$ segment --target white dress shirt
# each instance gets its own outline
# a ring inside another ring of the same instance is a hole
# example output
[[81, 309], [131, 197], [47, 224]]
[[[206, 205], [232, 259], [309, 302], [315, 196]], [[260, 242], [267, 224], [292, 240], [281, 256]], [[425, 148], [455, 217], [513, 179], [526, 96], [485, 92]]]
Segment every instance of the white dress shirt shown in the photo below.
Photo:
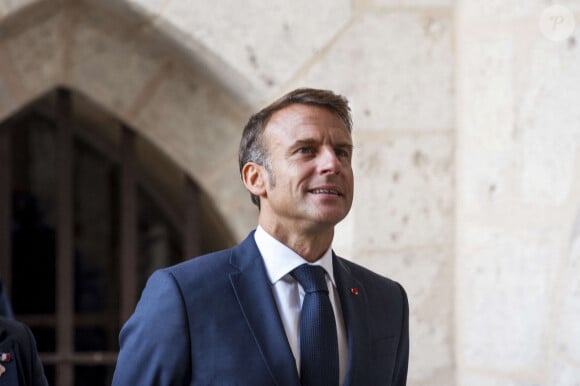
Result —
[[293, 269], [305, 263], [322, 266], [326, 272], [326, 281], [329, 288], [329, 296], [334, 312], [337, 329], [339, 357], [339, 385], [344, 383], [348, 362], [348, 348], [340, 300], [336, 288], [333, 271], [332, 251], [330, 247], [321, 258], [313, 263], [309, 263], [295, 252], [268, 234], [262, 227], [258, 226], [254, 235], [256, 243], [265, 263], [266, 270], [272, 285], [272, 289], [289, 344], [296, 361], [298, 373], [300, 373], [299, 324], [301, 307], [304, 297], [304, 290], [300, 285], [290, 274]]

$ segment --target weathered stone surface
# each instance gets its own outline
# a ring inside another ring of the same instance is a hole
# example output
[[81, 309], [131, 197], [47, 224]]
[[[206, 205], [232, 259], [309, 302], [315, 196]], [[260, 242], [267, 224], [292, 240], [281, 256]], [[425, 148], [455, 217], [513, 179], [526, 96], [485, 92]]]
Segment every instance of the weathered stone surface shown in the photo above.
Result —
[[[580, 213], [573, 230], [572, 239], [566, 261], [566, 268], [562, 278], [560, 290], [562, 291], [561, 308], [558, 312], [557, 319], [556, 337], [557, 351], [563, 358], [569, 358], [577, 363], [580, 363], [580, 346], [575, 342], [580, 342], [580, 308]], [[580, 373], [580, 367], [577, 367], [575, 372]]]
[[[140, 128], [144, 134], [162, 147], [176, 161], [191, 172], [202, 185], [209, 176], [207, 172], [219, 167], [222, 163], [236, 155], [244, 119], [234, 102], [227, 98], [220, 90], [179, 66], [174, 66], [165, 74], [156, 90], [145, 102], [135, 121], [136, 126]], [[233, 171], [237, 168], [237, 164], [232, 164]]]
[[458, 294], [459, 330], [461, 334], [459, 351], [466, 366], [491, 369], [503, 372], [531, 372], [543, 366], [549, 345], [546, 337], [549, 330], [554, 288], [556, 282], [557, 266], [553, 261], [558, 254], [560, 238], [558, 232], [548, 229], [527, 230], [503, 229], [498, 225], [494, 228], [471, 226], [464, 231], [463, 247], [459, 252], [462, 258], [458, 263], [458, 283], [461, 290]]
[[0, 71], [0, 119], [3, 117], [8, 116], [12, 110], [16, 109], [19, 105], [18, 106], [18, 101], [14, 100], [13, 96], [10, 91], [10, 87], [6, 79], [3, 78], [4, 73], [3, 75]]
[[579, 317], [577, 248], [568, 238], [571, 217], [568, 213], [578, 207], [578, 153], [580, 116], [573, 104], [578, 97], [579, 75], [572, 69], [578, 67], [577, 33], [560, 43], [549, 39], [539, 25], [542, 12], [549, 4], [540, 2], [460, 1], [457, 8], [457, 91], [458, 153], [457, 291], [459, 375], [458, 385], [572, 385], [578, 378], [580, 352], [570, 343], [580, 339], [580, 329], [575, 322]]
[[448, 134], [378, 138], [370, 137], [356, 141], [355, 168], [356, 185], [353, 215], [356, 224], [357, 246], [373, 249], [412, 247], [431, 245], [443, 245], [451, 242], [453, 238], [453, 202], [454, 198], [453, 181], [453, 138]]
[[492, 373], [488, 374], [479, 372], [480, 373], [471, 373], [461, 377], [457, 384], [459, 385], [478, 386], [539, 386], [543, 384], [538, 380], [537, 377], [526, 377], [529, 379], [515, 379], [506, 374], [502, 374]]
[[378, 6], [397, 7], [413, 6], [414, 7], [451, 7], [455, 1], [453, 0], [372, 0], [373, 4]]
[[0, 18], [9, 15], [18, 11], [29, 5], [43, 1], [47, 2], [50, 0], [0, 0]]
[[576, 386], [580, 385], [580, 367], [577, 362], [567, 361], [558, 361], [553, 368], [549, 377], [545, 384], [545, 385], [550, 386]]
[[[580, 155], [580, 113], [576, 101], [580, 99], [580, 50], [570, 43], [558, 44], [546, 39], [539, 39], [532, 44], [529, 53], [525, 56], [527, 64], [526, 70], [521, 72], [519, 82], [521, 97], [517, 125], [521, 139], [523, 151], [522, 191], [524, 202], [536, 205], [560, 205], [571, 198], [573, 184], [578, 175], [575, 169], [575, 161]], [[580, 40], [580, 31], [573, 37]], [[518, 56], [522, 56], [524, 52], [518, 52]]]
[[29, 28], [18, 30], [14, 33], [9, 34], [5, 42], [5, 54], [9, 56], [10, 63], [16, 79], [25, 94], [37, 96], [53, 87], [62, 78], [63, 50], [62, 27], [63, 14], [59, 12], [51, 14], [36, 23], [29, 23]]
[[163, 66], [170, 60], [158, 47], [152, 46], [141, 40], [138, 32], [126, 28], [122, 20], [97, 9], [92, 9], [91, 14], [79, 17], [74, 29], [74, 39], [71, 44], [68, 74], [68, 81], [90, 96], [111, 111], [124, 118], [128, 118], [132, 110], [139, 107], [135, 105], [150, 82], [164, 70]]
[[290, 2], [280, 1], [266, 3], [259, 0], [245, 1], [243, 7], [232, 1], [202, 2], [174, 1], [170, 2], [156, 2], [134, 1], [155, 17], [154, 23], [175, 37], [181, 35], [183, 43], [193, 52], [207, 50], [227, 64], [231, 70], [239, 73], [248, 81], [251, 87], [247, 92], [249, 98], [256, 100], [266, 95], [273, 96], [305, 63], [326, 46], [333, 37], [349, 20], [351, 6], [348, 0], [329, 0], [314, 2], [303, 0]]
[[516, 118], [514, 108], [515, 99], [513, 87], [515, 46], [513, 35], [505, 31], [464, 34], [458, 36], [458, 48], [463, 53], [458, 63], [458, 100], [457, 104], [458, 120], [458, 172], [461, 183], [457, 188], [466, 211], [485, 212], [488, 207], [510, 200], [517, 189], [518, 173], [521, 162], [518, 152], [520, 148], [513, 134]]
[[[458, 132], [459, 144], [459, 167], [468, 177], [461, 188], [468, 208], [511, 201], [516, 197], [524, 203], [535, 205], [560, 205], [572, 195], [571, 189], [574, 179], [574, 163], [580, 136], [578, 126], [580, 115], [572, 105], [577, 97], [580, 78], [574, 69], [578, 67], [579, 55], [574, 43], [578, 36], [566, 43], [556, 43], [542, 36], [535, 20], [526, 20], [517, 31], [511, 29], [475, 28], [467, 23], [464, 27], [467, 33], [458, 35], [458, 47], [462, 53], [458, 73], [458, 120], [462, 129]], [[468, 97], [476, 94], [477, 98]]]
[[[537, 26], [543, 11], [554, 3], [540, 0], [517, 0], [508, 2], [500, 0], [480, 1], [468, 1], [462, 0], [456, 2], [458, 11], [460, 12], [461, 21], [466, 22], [474, 26], [482, 24], [493, 23], [496, 27], [498, 22], [505, 23], [515, 23], [524, 20], [532, 20]], [[567, 8], [572, 12], [577, 12], [580, 6], [576, 0], [565, 0], [555, 3]], [[509, 24], [502, 24], [506, 26]]]
[[407, 12], [367, 13], [349, 27], [323, 57], [314, 64], [300, 83], [336, 90], [348, 96], [352, 103], [355, 127], [380, 131], [389, 130], [419, 131], [450, 130], [453, 126], [453, 94], [452, 25], [450, 17], [424, 15]]

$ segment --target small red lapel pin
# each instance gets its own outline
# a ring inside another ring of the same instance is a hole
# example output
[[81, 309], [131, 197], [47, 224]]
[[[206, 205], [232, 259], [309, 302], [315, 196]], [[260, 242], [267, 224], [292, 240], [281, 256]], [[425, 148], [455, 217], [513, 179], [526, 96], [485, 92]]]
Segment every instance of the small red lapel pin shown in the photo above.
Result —
[[10, 354], [11, 353], [0, 353], [0, 362], [9, 362], [11, 357]]
[[351, 293], [355, 295], [358, 295], [359, 293], [359, 292], [358, 288], [354, 287], [352, 288], [351, 289]]

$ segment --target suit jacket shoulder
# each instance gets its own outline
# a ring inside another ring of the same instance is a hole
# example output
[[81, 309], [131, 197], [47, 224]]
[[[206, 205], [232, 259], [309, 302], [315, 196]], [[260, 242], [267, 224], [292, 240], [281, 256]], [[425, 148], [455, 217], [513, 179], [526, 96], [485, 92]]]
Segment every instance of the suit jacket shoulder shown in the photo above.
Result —
[[359, 281], [372, 290], [370, 294], [379, 293], [385, 293], [385, 291], [394, 295], [402, 300], [406, 301], [407, 299], [406, 293], [402, 285], [398, 282], [392, 279], [379, 274], [363, 266], [341, 257], [336, 256], [336, 260], [339, 266], [350, 273], [354, 279]]
[[124, 325], [119, 336], [121, 346], [114, 375], [113, 385], [206, 385], [211, 384], [244, 385], [299, 385], [295, 364], [280, 319], [261, 256], [251, 234], [245, 241], [235, 247], [208, 254], [154, 272], [150, 277], [133, 314]]

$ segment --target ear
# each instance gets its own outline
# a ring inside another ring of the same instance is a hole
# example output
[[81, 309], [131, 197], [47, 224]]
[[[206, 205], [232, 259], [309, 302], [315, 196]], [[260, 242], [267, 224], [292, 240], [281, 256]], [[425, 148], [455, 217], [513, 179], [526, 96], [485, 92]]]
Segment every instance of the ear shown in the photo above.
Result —
[[248, 162], [243, 166], [242, 171], [242, 176], [243, 182], [249, 192], [254, 195], [260, 197], [264, 197], [266, 194], [266, 181], [265, 177], [266, 172], [262, 165], [252, 162]]

